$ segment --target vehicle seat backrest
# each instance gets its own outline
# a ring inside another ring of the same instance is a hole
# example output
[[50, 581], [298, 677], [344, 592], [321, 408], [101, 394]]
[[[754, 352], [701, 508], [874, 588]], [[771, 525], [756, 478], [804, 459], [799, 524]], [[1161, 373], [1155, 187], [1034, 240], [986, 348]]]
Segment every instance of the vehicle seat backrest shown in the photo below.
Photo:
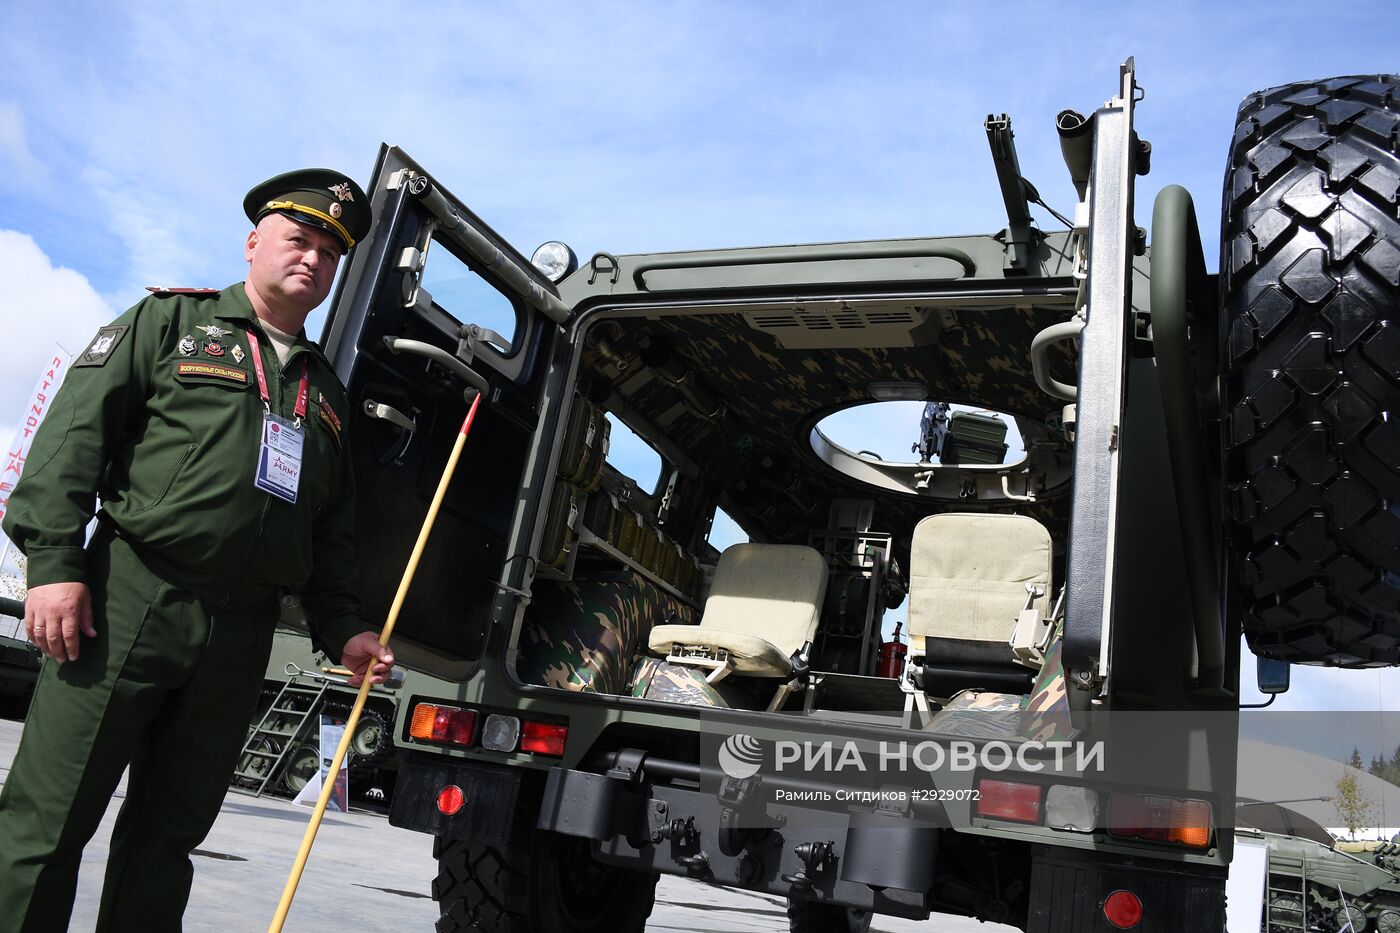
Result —
[[827, 565], [822, 553], [808, 546], [758, 543], [744, 543], [731, 546], [721, 554], [701, 617], [700, 629], [756, 635], [771, 643], [788, 657], [814, 636], [826, 587]]
[[1018, 617], [1028, 600], [1027, 584], [1040, 584], [1042, 594], [1032, 605], [1044, 614], [1050, 609], [1051, 545], [1049, 534], [1039, 522], [1026, 516], [983, 513], [946, 513], [925, 517], [915, 528], [911, 548], [909, 591], [909, 621], [912, 650], [945, 663], [993, 663], [1012, 660], [1008, 640]]

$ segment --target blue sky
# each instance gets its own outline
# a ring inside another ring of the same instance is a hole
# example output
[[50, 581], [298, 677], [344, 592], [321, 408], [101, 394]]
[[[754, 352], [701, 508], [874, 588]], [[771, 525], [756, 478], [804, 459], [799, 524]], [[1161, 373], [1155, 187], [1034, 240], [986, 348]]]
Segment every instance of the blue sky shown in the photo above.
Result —
[[[565, 239], [580, 255], [995, 231], [1005, 223], [981, 121], [990, 112], [1012, 115], [1023, 172], [1061, 212], [1073, 202], [1051, 123], [1062, 107], [1091, 111], [1114, 93], [1118, 63], [1134, 54], [1146, 96], [1138, 110], [1138, 131], [1154, 145], [1152, 174], [1139, 181], [1139, 224], [1161, 185], [1181, 183], [1195, 193], [1210, 267], [1215, 268], [1220, 181], [1237, 102], [1250, 90], [1304, 78], [1395, 69], [1394, 3], [1165, 4], [868, 2], [440, 3], [86, 3], [10, 1], [0, 8], [0, 436], [5, 441], [44, 356], [55, 341], [73, 351], [152, 284], [220, 287], [242, 278], [243, 193], [266, 176], [305, 164], [335, 166], [366, 182], [380, 141], [400, 144], [527, 255], [541, 240]], [[1283, 703], [1368, 708], [1400, 705], [1400, 690], [1379, 689], [1375, 674], [1309, 674]]]

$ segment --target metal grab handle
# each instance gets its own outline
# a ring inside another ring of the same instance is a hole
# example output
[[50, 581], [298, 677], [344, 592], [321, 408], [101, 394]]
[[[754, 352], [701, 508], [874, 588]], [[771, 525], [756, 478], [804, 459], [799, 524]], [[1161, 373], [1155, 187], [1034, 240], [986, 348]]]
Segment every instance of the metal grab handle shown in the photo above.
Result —
[[1050, 326], [1039, 332], [1031, 342], [1030, 355], [1035, 382], [1045, 392], [1053, 397], [1074, 402], [1077, 398], [1077, 387], [1052, 379], [1049, 374], [1048, 348], [1051, 344], [1078, 337], [1084, 325], [1083, 321], [1075, 319]]
[[7, 597], [0, 597], [0, 615], [11, 616], [22, 620], [25, 616], [25, 603], [21, 600], [17, 600]]
[[367, 398], [364, 403], [363, 408], [364, 413], [369, 417], [388, 422], [411, 434], [416, 430], [416, 422], [396, 409], [386, 404]]
[[832, 261], [874, 259], [909, 259], [926, 258], [945, 259], [956, 263], [962, 267], [964, 277], [976, 276], [976, 263], [964, 250], [930, 245], [912, 245], [900, 243], [889, 245], [863, 245], [851, 247], [824, 248], [816, 251], [796, 253], [786, 249], [759, 249], [747, 251], [739, 256], [670, 258], [639, 264], [631, 274], [637, 288], [644, 291], [653, 291], [645, 282], [646, 274], [653, 271], [780, 264], [796, 264]]
[[424, 356], [438, 363], [448, 369], [474, 389], [483, 394], [488, 393], [489, 385], [486, 379], [474, 371], [457, 357], [437, 346], [421, 341], [404, 338], [385, 336], [383, 340], [388, 349], [395, 354], [408, 353]]

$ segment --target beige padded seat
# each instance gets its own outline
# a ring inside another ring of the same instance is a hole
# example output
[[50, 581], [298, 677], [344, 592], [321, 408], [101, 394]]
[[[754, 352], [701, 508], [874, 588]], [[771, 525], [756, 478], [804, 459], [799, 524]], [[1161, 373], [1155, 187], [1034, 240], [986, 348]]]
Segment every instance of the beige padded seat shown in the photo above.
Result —
[[1044, 617], [1050, 612], [1051, 566], [1051, 540], [1046, 528], [1027, 516], [980, 513], [946, 513], [926, 517], [915, 527], [911, 547], [909, 587], [909, 624], [911, 663], [920, 662], [926, 692], [949, 697], [953, 688], [973, 687], [1014, 691], [1030, 677], [1029, 669], [1015, 665], [1009, 640], [1020, 613], [1028, 607], [1028, 584], [1037, 586], [1040, 594], [1029, 605]]
[[797, 545], [748, 543], [731, 546], [721, 555], [699, 625], [660, 625], [653, 628], [648, 639], [651, 652], [666, 657], [678, 643], [686, 648], [728, 652], [728, 671], [762, 677], [786, 677], [792, 674], [791, 656], [814, 636], [826, 587], [827, 568], [824, 556], [813, 548]]

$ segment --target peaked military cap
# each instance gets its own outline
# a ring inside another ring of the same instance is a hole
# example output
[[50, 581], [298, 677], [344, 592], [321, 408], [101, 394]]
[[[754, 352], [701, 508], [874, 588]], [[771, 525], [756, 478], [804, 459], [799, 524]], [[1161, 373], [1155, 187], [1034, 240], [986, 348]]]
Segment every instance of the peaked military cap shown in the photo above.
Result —
[[299, 222], [328, 231], [339, 238], [347, 251], [368, 233], [370, 222], [369, 203], [364, 191], [351, 179], [341, 173], [327, 169], [309, 168], [280, 174], [254, 187], [245, 197], [243, 205], [246, 215], [255, 225], [263, 216], [273, 212], [281, 213]]

